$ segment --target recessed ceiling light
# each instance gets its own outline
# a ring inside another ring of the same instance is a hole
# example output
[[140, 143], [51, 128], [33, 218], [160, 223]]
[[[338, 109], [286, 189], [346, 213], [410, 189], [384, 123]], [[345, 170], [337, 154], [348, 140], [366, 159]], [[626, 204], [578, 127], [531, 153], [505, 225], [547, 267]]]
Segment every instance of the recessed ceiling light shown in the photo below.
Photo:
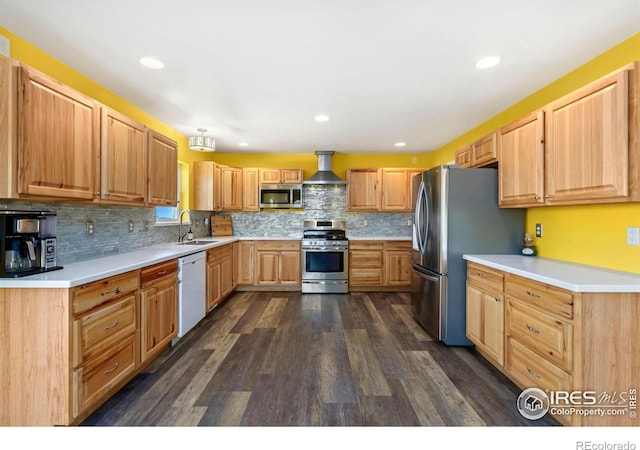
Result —
[[250, 145], [249, 144], [248, 142], [239, 142], [238, 145], [242, 147], [246, 147]]
[[500, 57], [496, 56], [490, 56], [481, 59], [477, 61], [476, 66], [477, 68], [482, 69], [489, 68], [494, 66], [500, 63]]
[[406, 143], [404, 142], [396, 142], [395, 145], [397, 147], [402, 147], [406, 146]]
[[155, 58], [151, 57], [143, 57], [140, 59], [140, 63], [146, 67], [153, 69], [161, 69], [165, 66], [164, 65], [161, 61]]
[[326, 122], [330, 119], [329, 118], [327, 115], [323, 114], [320, 114], [315, 117], [315, 118], [316, 121], [321, 122]]

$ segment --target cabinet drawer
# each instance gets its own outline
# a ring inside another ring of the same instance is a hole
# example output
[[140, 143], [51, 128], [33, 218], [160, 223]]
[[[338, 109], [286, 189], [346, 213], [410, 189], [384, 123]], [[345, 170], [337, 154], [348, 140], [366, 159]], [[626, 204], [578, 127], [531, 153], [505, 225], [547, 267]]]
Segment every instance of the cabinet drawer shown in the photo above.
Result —
[[353, 241], [349, 240], [349, 250], [383, 250], [383, 241]]
[[256, 250], [289, 250], [300, 251], [300, 241], [281, 241], [275, 240], [273, 241], [255, 241], [255, 246]]
[[571, 391], [572, 378], [571, 375], [555, 365], [542, 358], [511, 337], [507, 337], [507, 347], [506, 370], [521, 387], [536, 387], [542, 389]]
[[145, 287], [166, 277], [177, 276], [178, 268], [177, 260], [171, 260], [141, 269], [140, 280], [141, 286]]
[[73, 288], [73, 311], [74, 315], [81, 314], [94, 308], [102, 304], [123, 296], [139, 289], [139, 274], [137, 270], [120, 275], [97, 281]]
[[385, 241], [384, 244], [384, 249], [387, 250], [405, 250], [409, 252], [412, 248], [412, 243], [409, 241]]
[[121, 300], [87, 314], [73, 322], [74, 344], [74, 358], [73, 365], [75, 366], [103, 351], [111, 345], [126, 336], [135, 332], [137, 327], [136, 320], [136, 297], [135, 292]]
[[233, 248], [232, 244], [228, 244], [223, 246], [207, 250], [207, 263], [211, 263], [217, 260], [227, 257], [231, 257], [233, 252]]
[[508, 298], [507, 302], [506, 334], [516, 338], [530, 349], [552, 362], [571, 372], [573, 371], [572, 350], [573, 326], [544, 313], [529, 307], [519, 301]]
[[76, 410], [74, 416], [91, 405], [98, 400], [117, 384], [133, 373], [136, 367], [136, 340], [134, 334], [119, 343], [107, 352], [74, 372], [74, 379], [76, 399]]
[[350, 266], [355, 268], [359, 268], [376, 267], [381, 268], [383, 263], [383, 251], [350, 251], [349, 260]]
[[350, 271], [349, 276], [349, 284], [356, 286], [367, 286], [365, 285], [379, 286], [383, 285], [383, 270], [380, 268], [375, 268], [365, 269], [359, 268]]
[[467, 262], [467, 280], [494, 290], [499, 292], [503, 292], [504, 286], [504, 276], [503, 272], [481, 265], [471, 262]]
[[511, 274], [507, 274], [505, 282], [505, 290], [507, 295], [517, 298], [531, 304], [559, 317], [569, 319], [573, 319], [573, 295], [569, 292], [545, 284], [530, 280]]

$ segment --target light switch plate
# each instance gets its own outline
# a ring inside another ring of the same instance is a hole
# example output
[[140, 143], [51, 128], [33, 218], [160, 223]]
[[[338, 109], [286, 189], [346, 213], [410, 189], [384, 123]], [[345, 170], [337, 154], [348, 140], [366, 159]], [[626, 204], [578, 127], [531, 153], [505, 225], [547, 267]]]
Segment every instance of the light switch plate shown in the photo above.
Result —
[[636, 227], [628, 227], [627, 230], [627, 244], [630, 245], [640, 245], [640, 228]]

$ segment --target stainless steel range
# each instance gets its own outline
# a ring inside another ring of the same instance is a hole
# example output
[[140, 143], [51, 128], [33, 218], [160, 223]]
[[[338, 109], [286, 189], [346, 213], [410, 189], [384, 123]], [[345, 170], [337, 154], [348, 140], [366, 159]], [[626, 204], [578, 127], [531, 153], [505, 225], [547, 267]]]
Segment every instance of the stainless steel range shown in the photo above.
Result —
[[302, 279], [301, 293], [348, 293], [348, 240], [345, 233], [345, 220], [328, 220], [306, 219], [304, 223], [303, 238], [301, 243], [302, 255], [301, 265]]

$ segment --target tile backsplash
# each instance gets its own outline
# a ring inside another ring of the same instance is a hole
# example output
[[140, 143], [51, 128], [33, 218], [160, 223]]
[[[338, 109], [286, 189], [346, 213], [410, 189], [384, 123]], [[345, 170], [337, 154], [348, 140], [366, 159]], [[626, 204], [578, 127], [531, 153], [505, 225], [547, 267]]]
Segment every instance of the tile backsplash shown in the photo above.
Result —
[[[178, 226], [155, 226], [155, 208], [81, 205], [57, 203], [34, 203], [19, 201], [5, 200], [0, 202], [0, 209], [55, 211], [57, 215], [58, 263], [62, 265], [108, 255], [130, 252], [149, 246], [178, 241]], [[296, 239], [301, 237], [303, 220], [308, 218], [339, 219], [346, 220], [348, 236], [395, 236], [410, 237], [412, 213], [346, 212], [346, 186], [314, 185], [304, 187], [304, 211], [274, 211], [223, 213], [232, 216], [233, 235], [255, 237], [290, 237]], [[210, 236], [210, 226], [204, 222], [214, 213], [203, 211], [192, 211], [194, 238]], [[86, 235], [86, 223], [89, 219], [95, 222], [95, 233], [91, 236]], [[128, 220], [134, 223], [133, 233], [128, 231]], [[148, 230], [143, 229], [145, 220], [149, 225]]]

